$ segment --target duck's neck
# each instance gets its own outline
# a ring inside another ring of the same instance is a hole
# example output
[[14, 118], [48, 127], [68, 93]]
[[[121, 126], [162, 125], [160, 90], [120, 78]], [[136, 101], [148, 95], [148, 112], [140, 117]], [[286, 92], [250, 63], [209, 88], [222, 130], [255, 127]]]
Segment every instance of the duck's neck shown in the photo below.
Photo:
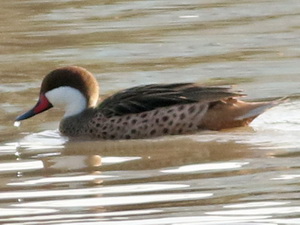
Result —
[[95, 114], [96, 113], [95, 108], [89, 108], [78, 114], [71, 116], [65, 117], [61, 120], [59, 128], [60, 131], [63, 135], [71, 137], [84, 136], [89, 136], [86, 134], [90, 134], [90, 123]]
[[61, 86], [63, 87], [56, 88], [52, 90], [45, 93], [45, 95], [51, 103], [55, 106], [61, 107], [65, 109], [64, 119], [65, 118], [70, 117], [80, 113], [87, 109], [87, 101], [85, 96], [78, 90], [74, 88], [66, 86]]

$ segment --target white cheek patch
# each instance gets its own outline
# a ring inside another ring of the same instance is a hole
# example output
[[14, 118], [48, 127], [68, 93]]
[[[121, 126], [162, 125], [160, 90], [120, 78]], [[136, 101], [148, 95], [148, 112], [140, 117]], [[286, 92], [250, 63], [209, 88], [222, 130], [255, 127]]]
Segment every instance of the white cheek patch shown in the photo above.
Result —
[[61, 107], [65, 109], [65, 112], [64, 117], [75, 115], [83, 111], [87, 106], [87, 101], [85, 97], [81, 92], [74, 88], [67, 86], [61, 86], [63, 87], [56, 88], [52, 90], [45, 93], [45, 95], [49, 101], [53, 106], [56, 106]]

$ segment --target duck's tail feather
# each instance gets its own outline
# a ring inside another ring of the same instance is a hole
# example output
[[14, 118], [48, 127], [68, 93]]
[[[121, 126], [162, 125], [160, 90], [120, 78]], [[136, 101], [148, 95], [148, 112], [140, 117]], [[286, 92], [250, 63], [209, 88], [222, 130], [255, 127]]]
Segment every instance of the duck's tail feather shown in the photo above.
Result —
[[235, 118], [235, 120], [242, 120], [250, 118], [255, 118], [261, 114], [269, 109], [274, 107], [287, 101], [288, 101], [288, 97], [284, 97], [282, 98], [268, 102], [253, 103], [253, 107], [254, 106], [251, 110], [246, 113]]

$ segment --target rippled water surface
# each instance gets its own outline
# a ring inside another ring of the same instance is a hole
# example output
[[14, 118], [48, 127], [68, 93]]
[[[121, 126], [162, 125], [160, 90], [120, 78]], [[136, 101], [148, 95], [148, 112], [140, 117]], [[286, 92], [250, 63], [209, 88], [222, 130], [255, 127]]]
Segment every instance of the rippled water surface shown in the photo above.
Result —
[[[0, 76], [0, 224], [71, 224], [128, 224], [132, 225], [233, 224], [300, 224], [300, 138], [300, 77], [299, 70], [300, 48], [300, 2], [296, 0], [197, 0], [175, 1], [164, 0], [122, 1], [69, 0], [59, 1], [33, 0], [1, 1], [0, 14], [1, 35]], [[33, 106], [37, 98], [41, 80], [50, 70], [65, 65], [77, 65], [85, 67], [94, 73], [100, 83], [103, 97], [117, 90], [135, 85], [164, 82], [197, 82], [209, 84], [232, 84], [246, 92], [249, 100], [261, 100], [289, 96], [289, 100], [263, 114], [248, 127], [217, 132], [207, 131], [189, 135], [175, 136], [146, 140], [124, 141], [69, 141], [56, 130], [62, 114], [60, 110], [54, 109], [23, 122], [20, 128], [13, 127], [14, 117]]]

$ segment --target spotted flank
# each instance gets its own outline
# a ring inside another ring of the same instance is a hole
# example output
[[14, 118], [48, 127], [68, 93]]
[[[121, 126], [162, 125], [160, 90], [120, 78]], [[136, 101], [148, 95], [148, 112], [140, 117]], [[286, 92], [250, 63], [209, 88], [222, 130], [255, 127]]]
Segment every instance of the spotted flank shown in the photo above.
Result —
[[[103, 139], [130, 139], [145, 138], [173, 134], [181, 134], [201, 129], [199, 126], [200, 122], [207, 110], [209, 104], [204, 104], [192, 103], [179, 106], [176, 105], [163, 108], [164, 109], [158, 108], [153, 110], [135, 114], [129, 114], [125, 116], [113, 116], [109, 118], [103, 117], [101, 113], [97, 113], [95, 117], [91, 121], [89, 126], [92, 137]], [[102, 133], [98, 133], [99, 129], [101, 129]]]

